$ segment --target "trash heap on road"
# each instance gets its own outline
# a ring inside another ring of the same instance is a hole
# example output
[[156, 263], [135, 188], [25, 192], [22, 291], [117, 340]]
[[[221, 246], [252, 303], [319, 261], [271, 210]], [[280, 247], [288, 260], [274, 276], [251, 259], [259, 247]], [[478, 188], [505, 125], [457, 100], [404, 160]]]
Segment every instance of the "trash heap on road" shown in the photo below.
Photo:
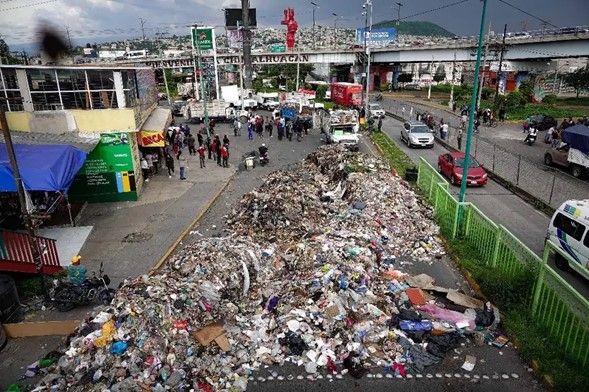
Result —
[[392, 174], [385, 162], [334, 146], [320, 148], [296, 166], [270, 174], [261, 187], [245, 195], [227, 218], [228, 237], [202, 238], [184, 247], [156, 274], [127, 281], [110, 306], [82, 324], [62, 357], [46, 372], [36, 390], [156, 391], [173, 390], [246, 390], [248, 379], [260, 368], [289, 361], [300, 365], [309, 375], [338, 372], [360, 378], [371, 367], [385, 368], [402, 376], [441, 361], [447, 353], [472, 335], [482, 344], [496, 339], [493, 330], [499, 321], [497, 309], [456, 291], [436, 286], [433, 278], [425, 274], [411, 275], [403, 271], [401, 259], [434, 262], [445, 252], [438, 238], [439, 230], [431, 218], [432, 212], [400, 177]]

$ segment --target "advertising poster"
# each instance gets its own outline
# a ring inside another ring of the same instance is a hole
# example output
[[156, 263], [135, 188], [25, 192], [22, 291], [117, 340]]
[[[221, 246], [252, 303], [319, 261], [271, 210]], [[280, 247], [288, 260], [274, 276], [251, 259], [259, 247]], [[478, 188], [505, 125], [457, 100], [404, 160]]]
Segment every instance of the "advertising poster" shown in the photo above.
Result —
[[192, 27], [192, 43], [194, 48], [200, 48], [200, 50], [212, 50], [214, 47], [213, 39], [214, 37], [214, 29], [210, 27], [197, 27], [196, 29]]
[[101, 134], [100, 142], [89, 155], [84, 165], [75, 178], [68, 195], [72, 200], [79, 201], [99, 202], [114, 201], [136, 201], [137, 197], [135, 173], [130, 136], [126, 133]]

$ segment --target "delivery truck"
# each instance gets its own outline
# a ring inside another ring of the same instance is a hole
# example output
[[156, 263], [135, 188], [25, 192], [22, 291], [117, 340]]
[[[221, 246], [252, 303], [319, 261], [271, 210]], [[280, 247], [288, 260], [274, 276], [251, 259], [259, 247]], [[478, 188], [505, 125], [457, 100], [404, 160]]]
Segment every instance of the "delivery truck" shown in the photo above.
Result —
[[562, 130], [562, 142], [545, 152], [544, 161], [546, 165], [557, 165], [570, 170], [572, 175], [578, 178], [589, 174], [589, 127], [582, 124], [578, 124]]
[[362, 85], [358, 84], [342, 82], [335, 82], [331, 84], [331, 101], [336, 104], [346, 107], [359, 106], [362, 104], [362, 99], [363, 89]]

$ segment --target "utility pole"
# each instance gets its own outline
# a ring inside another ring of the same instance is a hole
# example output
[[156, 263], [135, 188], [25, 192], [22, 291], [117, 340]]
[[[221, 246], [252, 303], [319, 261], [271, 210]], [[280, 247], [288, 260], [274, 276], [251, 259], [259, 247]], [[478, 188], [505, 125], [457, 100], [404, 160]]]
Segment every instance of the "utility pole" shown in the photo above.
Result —
[[434, 58], [432, 55], [432, 60], [430, 64], [430, 68], [429, 72], [430, 72], [431, 79], [429, 83], [428, 90], [428, 95], [427, 99], [430, 100], [431, 98], [431, 89], [433, 82], [434, 73], [433, 68], [434, 62]]
[[39, 247], [35, 233], [34, 221], [27, 209], [25, 191], [17, 162], [15, 151], [4, 110], [0, 110], [0, 124], [2, 131], [16, 187], [23, 220], [28, 236], [30, 250], [36, 267], [36, 271], [41, 277], [41, 286], [44, 296], [48, 299], [48, 295], [45, 284], [45, 280], [42, 275], [43, 271], [42, 258], [42, 253]]
[[454, 56], [452, 64], [452, 73], [451, 86], [449, 104], [449, 108], [452, 110], [454, 106], [454, 90], [455, 76], [456, 56], [456, 49], [454, 52]]
[[139, 19], [141, 27], [142, 34], [143, 40], [144, 42], [146, 38], [145, 33], [144, 27], [145, 21], [144, 19], [140, 17]]
[[[370, 71], [371, 59], [370, 48], [369, 45], [366, 49], [367, 58], [366, 75], [366, 91], [365, 112], [365, 116], [369, 116], [370, 111], [369, 110], [369, 99], [370, 77]], [[370, 39], [372, 28], [372, 0], [366, 0], [365, 4], [367, 13], [370, 12], [369, 21], [369, 28], [368, 33]]]
[[496, 110], [498, 100], [499, 86], [499, 82], [501, 74], [505, 48], [506, 32], [507, 28], [507, 24], [504, 24], [504, 29], [500, 54], [500, 58], [498, 68], [496, 80], [494, 104]]
[[249, 14], [250, 4], [249, 0], [241, 0], [242, 9], [243, 29], [243, 49], [244, 71], [244, 81], [246, 89], [252, 89], [252, 71], [251, 48], [250, 23], [249, 18]]
[[[368, 82], [366, 64], [367, 66], [367, 58], [363, 57], [362, 60], [364, 67], [364, 80], [362, 81], [362, 85], [365, 86], [365, 90], [362, 95], [362, 106], [366, 105], [365, 104], [365, 100], [368, 100]], [[363, 14], [365, 17], [365, 23], [363, 33], [364, 55], [367, 56], [368, 50], [367, 44], [368, 24], [368, 11], [365, 4], [363, 6], [364, 9]]]
[[[474, 90], [471, 96], [471, 101], [468, 122], [467, 135], [465, 149], [465, 153], [459, 198], [459, 202], [463, 203], [465, 199], [468, 169], [470, 164], [470, 155], [472, 140], [474, 117], [476, 109], [476, 102], [477, 92]], [[487, 0], [482, 0], [483, 4], [480, 25], [475, 67], [473, 87], [478, 85], [479, 72], [481, 59], [482, 45], [483, 41]], [[461, 204], [459, 219], [464, 218], [464, 210]]]
[[316, 8], [320, 8], [319, 7], [315, 2], [310, 2], [313, 7], [312, 12], [312, 18], [313, 22], [312, 31], [313, 49], [317, 48], [316, 47], [315, 32], [315, 14]]
[[332, 14], [335, 18], [334, 19], [334, 47], [338, 46], [337, 45], [337, 21], [338, 15], [336, 13], [332, 13]]
[[401, 8], [403, 5], [402, 3], [398, 2], [396, 3], [397, 7], [397, 24], [396, 22], [397, 27], [399, 26], [401, 17]]
[[68, 39], [69, 47], [69, 51], [72, 59], [72, 63], [75, 63], [75, 59], [74, 55], [73, 50], [70, 33], [70, 29], [69, 26], [66, 26], [66, 34]]
[[486, 61], [488, 54], [488, 48], [490, 35], [491, 27], [491, 23], [489, 23], [487, 37], [486, 36], [485, 49], [483, 61], [483, 73], [480, 79], [480, 83], [478, 89], [476, 108], [478, 110], [480, 106], [481, 96], [485, 78], [485, 73]]

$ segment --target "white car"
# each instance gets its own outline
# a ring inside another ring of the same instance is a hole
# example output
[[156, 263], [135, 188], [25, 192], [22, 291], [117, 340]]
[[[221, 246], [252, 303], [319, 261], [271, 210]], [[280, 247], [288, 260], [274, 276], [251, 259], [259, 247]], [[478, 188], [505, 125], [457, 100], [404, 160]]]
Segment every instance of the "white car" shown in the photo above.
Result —
[[434, 148], [434, 136], [431, 130], [426, 125], [421, 122], [415, 121], [411, 121], [404, 123], [403, 127], [401, 130], [401, 140], [405, 142], [409, 148], [416, 147], [421, 147]]
[[385, 116], [385, 110], [381, 108], [379, 104], [374, 103], [370, 103], [369, 106], [369, 110], [370, 116], [377, 118], [384, 118]]

